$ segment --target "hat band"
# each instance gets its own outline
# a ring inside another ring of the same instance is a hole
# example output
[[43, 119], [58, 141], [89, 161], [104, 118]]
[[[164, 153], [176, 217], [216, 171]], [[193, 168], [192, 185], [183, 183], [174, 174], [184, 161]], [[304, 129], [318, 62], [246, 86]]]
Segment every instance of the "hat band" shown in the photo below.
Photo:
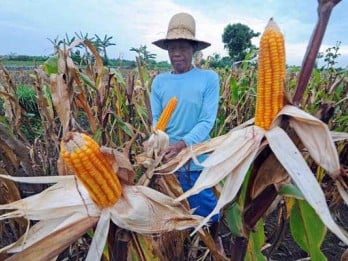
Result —
[[195, 37], [193, 32], [186, 27], [182, 27], [178, 28], [173, 28], [168, 31], [166, 39], [177, 39], [181, 38], [186, 39], [195, 40]]

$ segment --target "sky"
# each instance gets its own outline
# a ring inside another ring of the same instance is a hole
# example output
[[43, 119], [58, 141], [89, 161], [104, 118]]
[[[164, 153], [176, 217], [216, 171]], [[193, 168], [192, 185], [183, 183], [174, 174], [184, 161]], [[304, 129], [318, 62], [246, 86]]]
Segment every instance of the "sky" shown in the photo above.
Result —
[[[309, 41], [317, 20], [317, 10], [318, 0], [221, 0], [217, 1], [205, 0], [107, 0], [17, 0], [0, 0], [0, 55], [14, 54], [33, 55], [52, 55], [54, 51], [53, 45], [48, 39], [64, 39], [66, 34], [71, 38], [77, 33], [87, 34], [92, 37], [96, 34], [103, 39], [105, 35], [113, 37], [111, 41], [117, 45], [107, 47], [108, 57], [113, 58], [121, 58], [129, 60], [135, 60], [135, 52], [129, 51], [132, 47], [136, 48], [145, 45], [150, 53], [156, 54], [156, 61], [168, 60], [167, 52], [153, 45], [152, 42], [165, 37], [169, 20], [177, 12], [187, 12], [193, 15], [196, 21], [196, 39], [210, 42], [211, 46], [203, 50], [204, 58], [214, 54], [225, 56], [229, 55], [223, 45], [222, 36], [225, 27], [229, 24], [241, 23], [246, 25], [255, 32], [262, 33], [269, 19], [273, 17], [283, 33], [285, 38], [287, 65], [301, 65]], [[333, 10], [320, 51], [324, 51], [328, 48], [336, 45], [339, 40], [341, 42], [339, 51], [341, 55], [337, 60], [339, 66], [348, 68], [348, 0], [342, 0]], [[252, 39], [254, 45], [259, 46], [259, 37]]]

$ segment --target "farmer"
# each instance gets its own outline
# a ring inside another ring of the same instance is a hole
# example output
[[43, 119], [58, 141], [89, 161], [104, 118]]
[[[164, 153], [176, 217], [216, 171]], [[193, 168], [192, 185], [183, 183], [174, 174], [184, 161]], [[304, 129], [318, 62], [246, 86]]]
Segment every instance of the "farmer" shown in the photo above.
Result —
[[[169, 100], [174, 96], [178, 98], [178, 103], [167, 127], [166, 132], [169, 135], [170, 141], [169, 147], [165, 150], [164, 160], [167, 161], [173, 158], [183, 149], [194, 144], [201, 143], [210, 139], [209, 134], [213, 127], [217, 113], [219, 98], [219, 78], [216, 72], [209, 70], [204, 70], [193, 66], [193, 57], [194, 53], [210, 46], [210, 43], [196, 39], [195, 36], [195, 20], [190, 14], [184, 13], [178, 13], [173, 16], [169, 23], [166, 38], [155, 41], [153, 44], [163, 49], [168, 51], [169, 58], [172, 66], [172, 71], [157, 75], [153, 81], [151, 88], [151, 103], [153, 122], [153, 126], [155, 126], [163, 109]], [[214, 208], [218, 200], [210, 187], [200, 193], [187, 198], [191, 208], [195, 210], [194, 214], [206, 217]], [[202, 171], [202, 167], [190, 161], [175, 173], [181, 185], [184, 192], [192, 187]], [[216, 229], [219, 219], [219, 215], [214, 215], [211, 220], [212, 225], [210, 227], [212, 235]], [[206, 155], [202, 155], [197, 158], [201, 162], [208, 157]]]

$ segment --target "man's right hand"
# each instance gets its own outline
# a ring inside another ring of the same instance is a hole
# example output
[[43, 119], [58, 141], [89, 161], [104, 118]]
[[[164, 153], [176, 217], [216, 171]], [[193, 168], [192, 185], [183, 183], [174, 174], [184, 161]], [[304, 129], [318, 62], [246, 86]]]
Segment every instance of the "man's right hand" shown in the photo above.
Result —
[[166, 162], [170, 160], [176, 156], [180, 151], [186, 147], [186, 146], [185, 142], [181, 140], [177, 143], [174, 143], [170, 144], [164, 152], [163, 161]]

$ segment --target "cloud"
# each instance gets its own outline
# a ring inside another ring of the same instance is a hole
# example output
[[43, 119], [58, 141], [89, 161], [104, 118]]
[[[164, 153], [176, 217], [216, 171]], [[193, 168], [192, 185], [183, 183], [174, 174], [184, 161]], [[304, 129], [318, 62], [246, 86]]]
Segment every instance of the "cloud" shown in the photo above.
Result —
[[[173, 14], [180, 12], [189, 12], [195, 17], [197, 26], [197, 38], [210, 42], [212, 46], [202, 51], [205, 57], [216, 52], [222, 56], [227, 55], [227, 51], [223, 49], [222, 36], [224, 28], [229, 24], [240, 23], [245, 24], [256, 32], [263, 32], [269, 18], [274, 17], [285, 36], [288, 56], [288, 62], [300, 65], [317, 18], [317, 0], [307, 0], [277, 1], [273, 0], [261, 1], [257, 0], [239, 1], [222, 0], [218, 1], [172, 0], [151, 1], [147, 0], [101, 0], [97, 1], [91, 0], [80, 1], [76, 0], [47, 1], [41, 0], [2, 0], [0, 12], [0, 36], [1, 40], [0, 54], [7, 54], [13, 52], [20, 54], [47, 55], [53, 52], [53, 46], [47, 39], [64, 38], [67, 33], [71, 38], [75, 32], [88, 33], [89, 37], [96, 34], [102, 38], [105, 34], [112, 37], [116, 45], [108, 48], [109, 57], [117, 58], [121, 56], [126, 59], [134, 59], [135, 53], [128, 50], [133, 47], [137, 48], [141, 45], [146, 45], [149, 51], [157, 55], [157, 60], [168, 60], [166, 52], [151, 44], [154, 41], [165, 36], [168, 23]], [[347, 58], [344, 46], [348, 46], [348, 40], [345, 36], [348, 23], [346, 12], [348, 5], [347, 1], [341, 1], [334, 9], [322, 44], [332, 46], [339, 40], [343, 41], [340, 50], [342, 54], [341, 60], [346, 62]], [[258, 46], [259, 38], [254, 38], [253, 43]]]
[[286, 63], [289, 65], [299, 65], [301, 64], [306, 51], [307, 45], [307, 43], [289, 43], [291, 44], [286, 44]]

